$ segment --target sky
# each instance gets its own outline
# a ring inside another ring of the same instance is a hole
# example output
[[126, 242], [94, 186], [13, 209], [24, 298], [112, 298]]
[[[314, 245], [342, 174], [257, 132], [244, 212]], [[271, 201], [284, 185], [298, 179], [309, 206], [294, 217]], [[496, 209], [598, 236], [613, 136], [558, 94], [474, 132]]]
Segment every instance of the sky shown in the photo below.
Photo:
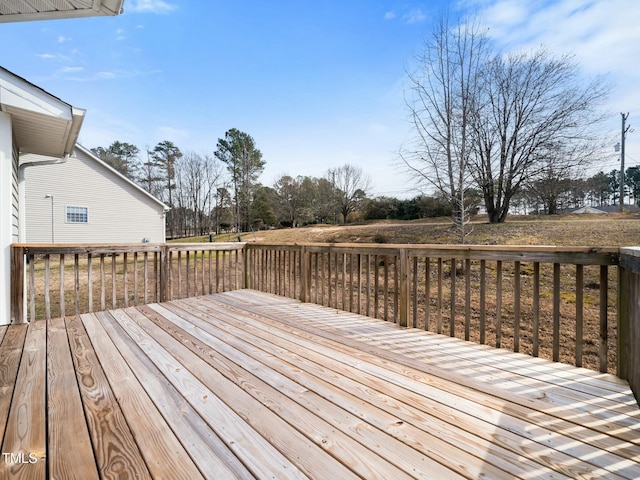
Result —
[[[125, 0], [124, 13], [119, 16], [0, 24], [0, 44], [12, 47], [3, 49], [0, 65], [70, 104], [88, 110], [78, 141], [87, 148], [106, 147], [116, 140], [137, 145], [142, 150], [169, 139], [184, 152], [212, 155], [218, 139], [233, 127], [252, 135], [267, 164], [259, 181], [270, 186], [281, 174], [323, 176], [328, 169], [349, 163], [359, 166], [371, 177], [371, 194], [406, 198], [418, 194], [411, 177], [400, 165], [398, 151], [413, 139], [405, 99], [407, 69], [411, 69], [435, 18], [445, 9], [456, 15], [478, 14], [500, 51], [531, 50], [543, 46], [555, 54], [574, 53], [586, 77], [606, 74], [613, 85], [606, 107], [609, 117], [602, 130], [615, 140], [593, 171], [619, 169], [620, 159], [612, 145], [620, 139], [621, 113], [629, 113], [628, 126], [640, 125], [640, 4], [632, 0], [322, 0], [313, 2], [301, 0], [223, 0], [209, 1], [165, 0]], [[627, 134], [626, 166], [640, 165], [640, 129]]]

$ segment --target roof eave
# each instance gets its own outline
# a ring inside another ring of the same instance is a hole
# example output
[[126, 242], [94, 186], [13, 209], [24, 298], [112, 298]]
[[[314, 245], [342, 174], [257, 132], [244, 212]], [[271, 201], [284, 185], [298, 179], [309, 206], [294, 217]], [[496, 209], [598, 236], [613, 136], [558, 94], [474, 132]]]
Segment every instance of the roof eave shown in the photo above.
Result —
[[[58, 19], [90, 17], [95, 16], [114, 16], [122, 13], [123, 9], [124, 0], [112, 0], [108, 1], [102, 0], [94, 0], [92, 7], [82, 7], [72, 6], [66, 9], [57, 9], [53, 7], [49, 10], [44, 10], [28, 12], [0, 13], [0, 23]], [[3, 10], [9, 11], [13, 9], [7, 0], [0, 0], [0, 5], [5, 7]]]

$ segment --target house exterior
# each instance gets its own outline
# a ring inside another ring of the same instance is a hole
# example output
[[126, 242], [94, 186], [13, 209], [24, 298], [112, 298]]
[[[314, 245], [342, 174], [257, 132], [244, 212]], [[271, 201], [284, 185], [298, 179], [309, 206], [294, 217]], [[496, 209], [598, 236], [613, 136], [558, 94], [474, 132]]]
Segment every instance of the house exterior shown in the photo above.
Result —
[[[566, 213], [579, 214], [601, 214], [616, 213], [620, 213], [620, 205], [604, 205], [595, 207], [587, 206], [572, 210]], [[625, 204], [623, 207], [625, 212], [638, 212], [640, 209], [638, 205], [630, 204]]]
[[24, 225], [23, 181], [19, 165], [21, 156], [27, 154], [37, 154], [62, 160], [69, 157], [76, 142], [84, 117], [85, 110], [74, 107], [5, 69], [0, 68], [0, 276], [0, 324], [9, 323], [11, 307], [10, 300], [11, 244], [26, 240], [20, 235]]
[[31, 155], [21, 157], [20, 168], [24, 170], [25, 206], [24, 238], [27, 243], [110, 243], [165, 242], [165, 215], [168, 207], [94, 155], [91, 151], [77, 144], [73, 153], [65, 162], [57, 162]]
[[[11, 244], [25, 240], [19, 237], [22, 229], [24, 206], [21, 198], [24, 193], [20, 191], [19, 164], [21, 155], [31, 153], [62, 159], [70, 155], [76, 142], [84, 116], [84, 110], [76, 108], [20, 77], [0, 67], [0, 325], [11, 323]], [[22, 0], [0, 0], [0, 22], [8, 22], [104, 15], [115, 15], [121, 13], [124, 0], [67, 0], [63, 2], [26, 2]]]

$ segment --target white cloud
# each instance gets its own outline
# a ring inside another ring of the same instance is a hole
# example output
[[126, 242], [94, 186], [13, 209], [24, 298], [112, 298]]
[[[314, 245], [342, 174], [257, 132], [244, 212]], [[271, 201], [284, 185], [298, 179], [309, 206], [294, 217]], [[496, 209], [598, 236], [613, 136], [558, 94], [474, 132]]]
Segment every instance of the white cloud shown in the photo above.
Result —
[[105, 80], [114, 80], [131, 78], [143, 75], [142, 72], [135, 70], [104, 70], [93, 73], [87, 72], [83, 67], [71, 67], [65, 71], [59, 69], [58, 73], [64, 73], [71, 74], [81, 72], [83, 73], [80, 75], [69, 75], [65, 77], [66, 81], [85, 82]]
[[80, 67], [80, 66], [75, 67], [67, 66], [69, 67], [64, 67], [58, 70], [58, 73], [64, 74], [69, 73], [74, 73], [79, 72], [84, 70], [84, 67]]
[[167, 14], [177, 9], [177, 5], [175, 5], [163, 0], [139, 0], [133, 1], [130, 5], [125, 7], [127, 11], [140, 13], [144, 13]]
[[36, 57], [47, 60], [51, 60], [57, 58], [58, 56], [53, 54], [45, 53], [43, 54], [35, 54]]
[[70, 37], [66, 37], [62, 35], [60, 35], [59, 37], [58, 35], [57, 42], [60, 43], [64, 43], [70, 41], [71, 39]]
[[389, 11], [385, 13], [384, 18], [386, 20], [390, 20], [396, 18], [396, 15], [394, 11]]
[[115, 139], [135, 144], [143, 135], [144, 130], [135, 123], [132, 123], [128, 117], [124, 116], [114, 116], [102, 110], [96, 108], [91, 110], [91, 115], [88, 115], [83, 124], [83, 127], [80, 133], [79, 143], [89, 148], [100, 146], [109, 146]]
[[160, 126], [155, 129], [155, 133], [157, 138], [162, 139], [159, 141], [168, 140], [173, 141], [175, 144], [181, 140], [191, 137], [188, 131], [182, 129], [178, 129], [174, 127], [166, 126]]
[[116, 72], [112, 71], [103, 71], [101, 72], [97, 72], [95, 76], [95, 78], [100, 79], [108, 79], [108, 80], [116, 78], [118, 75]]
[[414, 24], [419, 23], [423, 21], [428, 17], [424, 14], [420, 8], [416, 8], [418, 9], [413, 9], [402, 17], [403, 22], [409, 24]]

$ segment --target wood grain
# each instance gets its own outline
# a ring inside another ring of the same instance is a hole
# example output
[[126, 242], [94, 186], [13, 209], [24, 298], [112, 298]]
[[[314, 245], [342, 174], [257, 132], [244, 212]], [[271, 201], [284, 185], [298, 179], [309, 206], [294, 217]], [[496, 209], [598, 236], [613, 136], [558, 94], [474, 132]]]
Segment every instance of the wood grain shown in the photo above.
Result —
[[[640, 478], [640, 411], [627, 383], [611, 375], [494, 348], [329, 308], [252, 290], [240, 290], [43, 322], [0, 327], [0, 451], [23, 454], [23, 448], [36, 449], [36, 464], [0, 464], [0, 478], [394, 478]], [[353, 289], [367, 283], [345, 276], [367, 272], [369, 259], [386, 270], [396, 289], [405, 275], [417, 279], [415, 250], [407, 251], [412, 263], [394, 246], [362, 252], [311, 246], [304, 256], [296, 246], [256, 250], [249, 254], [273, 268], [256, 270], [250, 278], [279, 294], [286, 293], [300, 262], [307, 262], [312, 297], [321, 303], [323, 294], [318, 288], [327, 255], [327, 276], [337, 285], [349, 283], [349, 304], [365, 302]], [[241, 281], [232, 255], [223, 255], [225, 287]], [[200, 262], [197, 272], [190, 262], [189, 284], [201, 286], [206, 265]], [[388, 318], [398, 316], [404, 295], [387, 300]], [[428, 264], [442, 278], [442, 258], [462, 260], [452, 251]], [[332, 289], [327, 304], [339, 298]], [[409, 287], [407, 297], [415, 301], [415, 292]]]
[[50, 321], [47, 330], [47, 394], [48, 442], [47, 454], [48, 460], [48, 473], [51, 479], [87, 480], [99, 478], [77, 382], [67, 336], [64, 319], [59, 318]]
[[[381, 376], [385, 370], [391, 370], [401, 375], [409, 375], [408, 367], [427, 374], [411, 373], [410, 377], [420, 381], [422, 386], [415, 385], [420, 392], [426, 385], [439, 385], [438, 390], [443, 389], [457, 396], [456, 404], [465, 398], [471, 402], [462, 409], [463, 413], [472, 412], [478, 407], [477, 418], [482, 419], [488, 414], [486, 408], [496, 409], [498, 413], [496, 426], [513, 430], [528, 439], [525, 443], [547, 437], [542, 432], [550, 426], [548, 441], [559, 451], [567, 450], [563, 445], [575, 445], [575, 449], [567, 452], [572, 455], [579, 455], [601, 468], [601, 474], [625, 476], [630, 479], [639, 474], [637, 460], [640, 453], [638, 449], [637, 422], [634, 416], [626, 418], [630, 425], [625, 426], [625, 420], [619, 425], [593, 417], [594, 408], [578, 404], [575, 410], [558, 408], [533, 389], [528, 393], [512, 394], [506, 390], [451, 370], [441, 370], [436, 366], [429, 365], [383, 349], [358, 342], [352, 343], [332, 324], [322, 334], [333, 346], [337, 340], [346, 347], [350, 346], [360, 351], [355, 355], [362, 360], [361, 354], [372, 353], [369, 359], [379, 366], [374, 369]], [[273, 318], [273, 326], [283, 322], [297, 328], [296, 338], [301, 338], [310, 326], [306, 326], [312, 312], [305, 311], [306, 322], [300, 323], [299, 310], [290, 310], [297, 313], [288, 318], [282, 308], [276, 310], [262, 308], [259, 313], [261, 318]], [[227, 303], [232, 300], [224, 296], [215, 300]], [[584, 465], [582, 471], [587, 472], [596, 467]], [[530, 424], [531, 418], [535, 418], [537, 424], [534, 429]], [[564, 469], [566, 462], [560, 462], [559, 467]], [[626, 398], [632, 402], [632, 397], [627, 393]], [[384, 374], [389, 381], [393, 382], [392, 378]], [[474, 390], [464, 390], [471, 385]], [[308, 306], [315, 310], [321, 307]], [[335, 313], [328, 318], [337, 318]], [[572, 476], [577, 474], [568, 469]], [[314, 328], [312, 333], [319, 333]], [[531, 411], [532, 406], [536, 412]]]
[[[228, 436], [224, 439], [235, 449], [237, 444], [241, 448], [237, 453], [243, 455], [242, 460], [252, 471], [270, 478], [300, 478], [300, 472], [283, 456], [275, 449], [269, 446], [261, 436], [256, 435], [248, 425], [248, 419], [237, 414], [234, 410], [244, 405], [245, 397], [237, 392], [232, 399], [227, 398], [225, 403], [219, 396], [228, 391], [228, 383], [222, 380], [215, 370], [205, 369], [206, 375], [197, 375], [203, 368], [202, 363], [196, 361], [188, 363], [188, 368], [158, 345], [156, 341], [147, 335], [133, 322], [120, 315], [116, 319], [126, 324], [127, 330], [139, 340], [145, 338], [145, 342], [138, 342], [144, 350], [146, 355], [162, 370], [167, 378], [181, 393], [204, 420], [221, 435]], [[273, 420], [264, 407], [254, 404], [251, 413], [251, 423], [255, 425]], [[280, 429], [274, 429], [268, 434], [277, 438], [284, 432]], [[304, 443], [297, 446], [306, 450]], [[209, 385], [204, 385], [205, 376]]]
[[2, 327], [4, 333], [0, 347], [0, 446], [2, 446], [5, 429], [9, 414], [9, 410], [14, 390], [24, 343], [28, 327], [27, 324], [21, 324], [8, 327]]
[[28, 327], [12, 400], [1, 451], [8, 454], [21, 455], [20, 460], [7, 462], [4, 458], [0, 466], [0, 472], [4, 472], [4, 478], [21, 479], [43, 479], [46, 473], [46, 322], [31, 322]]
[[[91, 342], [79, 318], [66, 318], [67, 331], [85, 414], [93, 446], [94, 453], [101, 479], [117, 479], [127, 476], [131, 478], [150, 479], [151, 477], [142, 456], [95, 352]], [[86, 314], [82, 316], [89, 316], [94, 314]]]
[[93, 345], [97, 356], [103, 365], [109, 365], [105, 372], [109, 382], [128, 425], [133, 433], [140, 452], [152, 477], [191, 480], [203, 478], [185, 450], [166, 423], [116, 348], [99, 322], [113, 321], [106, 311], [93, 314], [82, 315], [82, 322]]
[[[430, 465], [429, 459], [387, 437], [378, 430], [367, 425], [357, 416], [348, 414], [327, 401], [324, 397], [298, 385], [300, 379], [293, 381], [275, 371], [277, 361], [271, 356], [271, 367], [265, 368], [264, 360], [256, 360], [224, 341], [195, 327], [168, 310], [161, 310], [162, 315], [145, 314], [154, 322], [176, 338], [183, 338], [182, 343], [232, 382], [287, 421], [289, 425], [308, 437], [353, 471], [366, 478], [406, 478], [408, 471], [414, 470], [416, 465]], [[332, 474], [337, 478], [342, 478], [350, 474], [325, 460], [322, 473], [314, 466], [312, 472], [325, 478]], [[385, 459], [371, 454], [379, 445], [385, 445]], [[176, 325], [173, 320], [198, 336], [191, 335]], [[156, 313], [162, 307], [154, 306]], [[315, 463], [310, 455], [308, 461]], [[304, 375], [299, 370], [297, 375]], [[311, 453], [305, 448], [306, 454]]]

